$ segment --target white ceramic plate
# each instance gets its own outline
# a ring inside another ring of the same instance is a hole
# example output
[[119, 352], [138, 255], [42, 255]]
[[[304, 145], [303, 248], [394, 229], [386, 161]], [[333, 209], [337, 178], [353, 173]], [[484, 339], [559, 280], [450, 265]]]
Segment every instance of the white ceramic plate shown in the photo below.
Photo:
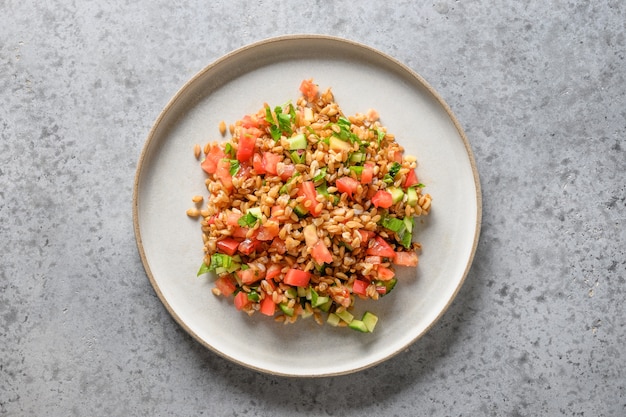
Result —
[[[480, 230], [481, 204], [479, 180], [468, 141], [450, 109], [433, 89], [416, 73], [392, 58], [367, 46], [332, 37], [305, 35], [269, 39], [235, 51], [208, 66], [183, 86], [163, 110], [149, 134], [139, 161], [135, 182], [133, 208], [135, 233], [141, 258], [156, 293], [177, 322], [203, 345], [232, 361], [263, 372], [292, 376], [320, 376], [350, 373], [379, 363], [403, 350], [427, 331], [445, 311], [461, 287], [472, 261]], [[259, 314], [250, 317], [235, 310], [230, 301], [211, 294], [212, 280], [207, 276], [195, 277], [203, 256], [200, 223], [185, 216], [193, 195], [206, 193], [203, 173], [193, 155], [193, 145], [221, 139], [217, 127], [221, 120], [231, 123], [261, 108], [264, 102], [277, 106], [298, 97], [300, 81], [312, 77], [322, 90], [331, 87], [336, 100], [347, 115], [377, 108], [382, 122], [411, 155], [418, 157], [418, 176], [434, 199], [432, 211], [417, 227], [417, 240], [424, 244], [418, 268], [399, 268], [399, 284], [393, 292], [376, 302], [357, 301], [357, 313], [369, 308], [380, 317], [374, 334], [363, 334], [344, 328], [316, 325], [313, 320], [300, 320], [294, 325], [284, 325]]]

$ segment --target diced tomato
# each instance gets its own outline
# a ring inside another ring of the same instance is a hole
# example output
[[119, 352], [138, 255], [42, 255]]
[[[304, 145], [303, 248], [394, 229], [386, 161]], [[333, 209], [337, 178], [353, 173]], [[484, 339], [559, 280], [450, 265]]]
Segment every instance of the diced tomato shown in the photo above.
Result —
[[363, 280], [355, 279], [353, 283], [352, 291], [353, 293], [365, 296], [366, 294], [367, 287], [370, 286], [368, 282]]
[[367, 246], [370, 240], [374, 238], [375, 234], [373, 231], [369, 231], [364, 229], [359, 229], [358, 232], [360, 234], [361, 238], [361, 246], [363, 247]]
[[410, 187], [414, 185], [418, 184], [418, 179], [415, 170], [413, 169], [408, 172], [403, 186], [406, 188]]
[[269, 220], [259, 227], [259, 232], [256, 238], [261, 241], [269, 241], [274, 239], [278, 235], [280, 230], [278, 222], [273, 220]]
[[221, 294], [227, 297], [234, 293], [236, 289], [235, 283], [230, 275], [226, 275], [219, 278], [215, 281], [215, 285], [217, 289], [221, 292]]
[[271, 264], [267, 269], [265, 278], [268, 279], [266, 280], [272, 279], [280, 275], [282, 270], [281, 266], [277, 264]]
[[234, 298], [234, 304], [237, 310], [241, 310], [245, 307], [251, 303], [251, 302], [248, 298], [247, 293], [243, 292], [245, 291], [240, 291]]
[[402, 160], [403, 152], [398, 150], [394, 152], [393, 157], [394, 162], [402, 163]]
[[240, 120], [240, 125], [245, 128], [255, 128], [262, 129], [266, 127], [266, 123], [265, 119], [264, 114], [250, 115], [246, 115]]
[[219, 252], [232, 256], [237, 252], [238, 247], [241, 243], [239, 241], [229, 237], [228, 237], [221, 240], [217, 241], [217, 248]]
[[275, 309], [276, 305], [273, 301], [272, 297], [268, 296], [266, 296], [260, 303], [260, 309], [259, 311], [263, 314], [269, 316], [273, 316], [275, 313]]
[[249, 268], [247, 269], [243, 269], [236, 272], [241, 281], [245, 285], [249, 285], [254, 283], [264, 278], [264, 273], [258, 269], [254, 268]]
[[382, 264], [382, 257], [380, 256], [369, 255], [364, 258], [364, 262], [376, 265]]
[[273, 175], [277, 175], [277, 166], [278, 162], [282, 161], [283, 157], [282, 155], [269, 152], [264, 152], [262, 156], [263, 165], [265, 169], [266, 173], [272, 174]]
[[365, 163], [363, 167], [363, 170], [361, 174], [361, 183], [363, 184], [367, 184], [371, 183], [373, 179], [374, 165], [370, 163]]
[[263, 158], [261, 154], [257, 153], [256, 152], [253, 156], [253, 167], [256, 172], [258, 175], [262, 175], [266, 173], [265, 167], [263, 163]]
[[230, 161], [226, 159], [222, 159], [217, 163], [217, 167], [215, 173], [215, 177], [222, 182], [223, 185], [226, 190], [231, 191], [233, 187], [232, 182], [232, 177], [230, 173]]
[[317, 200], [317, 192], [314, 185], [313, 181], [304, 181], [300, 186], [298, 193], [298, 195], [301, 195], [305, 197], [304, 201], [310, 201], [311, 203], [308, 208], [307, 208], [311, 215], [315, 217], [319, 216], [322, 210], [317, 210], [318, 201]]
[[339, 192], [346, 193], [351, 197], [353, 196], [353, 193], [355, 193], [359, 184], [357, 180], [353, 179], [354, 178], [344, 176], [337, 179], [335, 184]]
[[236, 238], [245, 239], [249, 230], [248, 228], [239, 226], [238, 225], [233, 227], [232, 237]]
[[236, 177], [244, 180], [250, 177], [250, 174], [252, 170], [252, 167], [249, 162], [241, 162], [240, 165], [239, 169], [237, 170]]
[[323, 240], [320, 240], [313, 246], [311, 255], [318, 264], [321, 265], [325, 263], [332, 263], [333, 259], [328, 247], [324, 244]]
[[201, 167], [206, 173], [210, 174], [214, 174], [216, 171], [218, 162], [227, 156], [222, 149], [217, 143], [210, 144], [209, 152], [201, 163]]
[[396, 255], [394, 259], [394, 264], [404, 266], [417, 266], [419, 261], [418, 256], [416, 252], [396, 252]]
[[387, 292], [387, 287], [383, 285], [376, 285], [376, 292], [380, 295], [385, 295]]
[[261, 247], [262, 243], [262, 242], [255, 239], [251, 239], [247, 238], [241, 242], [238, 247], [239, 252], [245, 255], [249, 255], [257, 250]]
[[278, 254], [282, 255], [287, 252], [286, 251], [286, 246], [284, 241], [278, 237], [275, 237], [272, 242], [270, 246], [270, 249], [274, 250]]
[[373, 243], [366, 251], [366, 255], [372, 255], [391, 258], [395, 258], [396, 253], [390, 245], [380, 236], [375, 236]]
[[375, 207], [388, 208], [392, 206], [393, 202], [392, 196], [390, 192], [383, 190], [378, 190], [371, 200]]
[[283, 172], [280, 176], [283, 181], [286, 181], [290, 179], [293, 175], [295, 171], [295, 165], [291, 164], [285, 164], [284, 167]]
[[256, 140], [262, 133], [259, 129], [255, 128], [242, 129], [239, 139], [239, 142], [236, 156], [238, 161], [243, 162], [248, 161], [252, 157], [255, 148]]
[[303, 80], [299, 88], [304, 97], [309, 101], [313, 101], [316, 97], [318, 93], [318, 87], [315, 83], [314, 85], [312, 78], [307, 80]]
[[377, 268], [378, 278], [383, 281], [387, 281], [392, 279], [395, 275], [395, 273], [390, 269], [381, 265], [380, 264]]
[[230, 211], [226, 213], [226, 224], [230, 226], [238, 226], [238, 221], [242, 215], [239, 213], [231, 211]]
[[293, 268], [290, 268], [287, 272], [283, 281], [285, 284], [293, 286], [302, 287], [306, 287], [309, 283], [311, 277], [311, 273]]

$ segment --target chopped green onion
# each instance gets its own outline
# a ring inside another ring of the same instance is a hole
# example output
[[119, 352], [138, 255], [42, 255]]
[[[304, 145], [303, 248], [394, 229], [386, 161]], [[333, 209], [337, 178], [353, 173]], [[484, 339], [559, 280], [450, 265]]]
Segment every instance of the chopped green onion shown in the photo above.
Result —
[[359, 176], [362, 174], [364, 166], [350, 166], [349, 169], [353, 172], [358, 176]]
[[259, 302], [260, 300], [260, 296], [258, 292], [254, 290], [251, 290], [247, 295], [248, 300], [254, 302]]
[[235, 156], [235, 151], [231, 143], [229, 142], [227, 142], [224, 150], [225, 154], [230, 156], [233, 157]]
[[231, 176], [237, 175], [236, 174], [240, 168], [240, 164], [238, 160], [234, 159], [229, 159], [225, 158], [222, 160], [228, 161], [230, 165], [229, 172]]
[[205, 265], [207, 264], [203, 262], [197, 274], [197, 276], [199, 276], [209, 272], [210, 270], [208, 265]]
[[305, 153], [297, 150], [293, 150], [295, 151], [290, 152], [290, 157], [292, 161], [296, 164], [303, 164], [305, 161]]
[[322, 180], [325, 178], [327, 171], [327, 167], [322, 167], [314, 177], [312, 178], [313, 182], [317, 182]]
[[207, 271], [213, 271], [219, 268], [224, 268], [226, 269], [231, 267], [233, 260], [231, 256], [225, 254], [218, 253], [211, 255], [211, 261]]
[[380, 145], [382, 141], [386, 135], [386, 134], [384, 131], [376, 129], [377, 135], [377, 141], [378, 145]]

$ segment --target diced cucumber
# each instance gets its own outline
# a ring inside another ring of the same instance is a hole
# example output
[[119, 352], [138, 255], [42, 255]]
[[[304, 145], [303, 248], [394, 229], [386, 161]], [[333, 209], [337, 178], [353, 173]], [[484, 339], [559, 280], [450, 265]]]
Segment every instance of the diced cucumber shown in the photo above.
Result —
[[307, 147], [307, 143], [306, 136], [302, 133], [301, 133], [287, 139], [287, 141], [289, 144], [289, 150], [295, 150], [306, 149]]
[[332, 135], [329, 139], [329, 148], [334, 151], [337, 152], [346, 151], [344, 152], [349, 152], [353, 149], [351, 143], [350, 143]]
[[320, 310], [324, 312], [328, 312], [333, 304], [333, 301], [329, 299], [328, 301], [318, 307]]
[[351, 154], [350, 157], [349, 161], [356, 164], [361, 162], [365, 161], [366, 158], [366, 154], [361, 152], [355, 152]]
[[308, 212], [308, 210], [302, 204], [298, 204], [293, 208], [293, 212], [300, 218], [301, 218], [305, 217]]
[[290, 157], [293, 163], [294, 162], [296, 164], [300, 164], [304, 163], [304, 153], [300, 154], [297, 150], [295, 151], [290, 152]]
[[373, 332], [378, 320], [378, 317], [372, 313], [368, 311], [366, 311], [363, 316], [362, 318], [362, 322], [364, 323], [366, 327], [369, 332]]
[[339, 324], [341, 320], [339, 316], [334, 313], [330, 313], [328, 316], [327, 321], [328, 324], [335, 327]]
[[293, 316], [294, 312], [294, 308], [290, 307], [285, 303], [280, 303], [279, 306], [283, 313], [288, 316], [291, 317]]
[[285, 292], [286, 297], [291, 299], [293, 298], [296, 298], [297, 294], [297, 289], [293, 287], [289, 287]]
[[354, 316], [348, 311], [346, 310], [342, 310], [344, 311], [336, 312], [335, 314], [348, 324], [354, 320]]
[[416, 206], [418, 202], [418, 195], [416, 189], [413, 187], [409, 187], [406, 192], [407, 194], [407, 204], [411, 206]]
[[249, 213], [256, 217], [258, 219], [260, 219], [262, 217], [261, 208], [259, 207], [252, 207], [247, 210], [247, 213]]
[[297, 287], [297, 296], [301, 298], [306, 298], [307, 292], [307, 288], [303, 287]]
[[330, 297], [326, 296], [319, 296], [317, 292], [313, 289], [311, 289], [311, 306], [314, 307], [318, 307], [328, 302]]
[[354, 319], [347, 326], [351, 328], [358, 331], [363, 333], [367, 333], [368, 329], [364, 322], [362, 320]]
[[395, 286], [397, 282], [397, 278], [392, 278], [391, 280], [383, 281], [379, 280], [375, 282], [376, 286], [384, 287], [385, 291], [383, 295], [385, 295], [392, 291]]
[[387, 187], [387, 191], [391, 193], [392, 197], [392, 203], [395, 204], [401, 201], [403, 201], [402, 200], [404, 196], [404, 192], [400, 188], [393, 186], [389, 187]]

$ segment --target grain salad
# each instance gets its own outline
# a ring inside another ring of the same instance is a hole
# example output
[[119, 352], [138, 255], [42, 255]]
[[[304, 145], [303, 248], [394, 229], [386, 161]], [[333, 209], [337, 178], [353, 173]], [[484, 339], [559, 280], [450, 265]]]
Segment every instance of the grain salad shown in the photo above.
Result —
[[[346, 326], [364, 332], [372, 332], [379, 318], [371, 311], [354, 318], [353, 305], [360, 299], [378, 299], [391, 291], [397, 283], [396, 267], [417, 267], [420, 244], [412, 241], [415, 217], [427, 215], [431, 207], [431, 196], [424, 192], [415, 172], [417, 161], [414, 156], [404, 154], [404, 150], [381, 122], [375, 109], [349, 116], [344, 114], [329, 88], [322, 92], [311, 79], [302, 81], [298, 100], [278, 106], [264, 105], [257, 113], [244, 116], [228, 128], [230, 138], [223, 142], [209, 142], [202, 149], [196, 144], [194, 152], [207, 176], [205, 184], [209, 195], [193, 197], [194, 206], [187, 211], [188, 216], [200, 219], [205, 254], [198, 275], [213, 272], [216, 276], [213, 294], [233, 300], [235, 307], [251, 315], [257, 312], [287, 323], [310, 317], [320, 324], [326, 322], [334, 326]], [[220, 135], [227, 135], [226, 123], [220, 122]]]

